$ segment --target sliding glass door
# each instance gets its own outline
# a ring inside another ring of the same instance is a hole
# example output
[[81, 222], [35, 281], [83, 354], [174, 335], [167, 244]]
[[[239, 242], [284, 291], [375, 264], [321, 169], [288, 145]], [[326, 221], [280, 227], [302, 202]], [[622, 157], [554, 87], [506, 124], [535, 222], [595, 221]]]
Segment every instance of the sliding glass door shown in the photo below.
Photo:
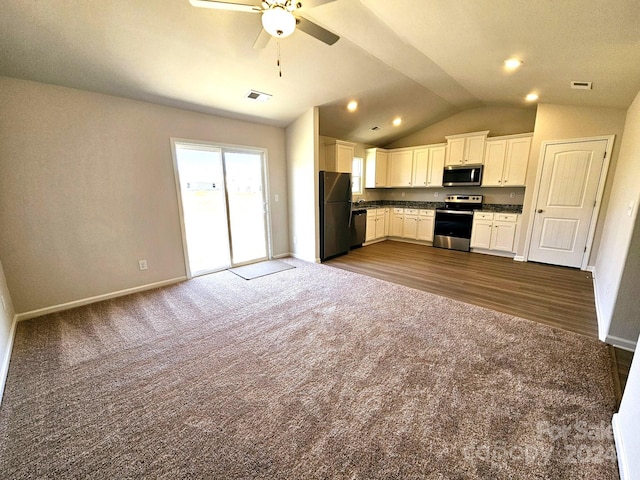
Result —
[[260, 151], [229, 149], [212, 145], [180, 142], [173, 142], [177, 182], [182, 216], [182, 225], [185, 255], [190, 277], [217, 271], [241, 264], [250, 263], [268, 258], [268, 234], [265, 195], [264, 154]]
[[232, 260], [235, 265], [260, 260], [267, 258], [267, 249], [266, 208], [263, 184], [263, 166], [262, 155], [254, 153], [230, 152], [224, 152], [224, 162], [230, 224]]

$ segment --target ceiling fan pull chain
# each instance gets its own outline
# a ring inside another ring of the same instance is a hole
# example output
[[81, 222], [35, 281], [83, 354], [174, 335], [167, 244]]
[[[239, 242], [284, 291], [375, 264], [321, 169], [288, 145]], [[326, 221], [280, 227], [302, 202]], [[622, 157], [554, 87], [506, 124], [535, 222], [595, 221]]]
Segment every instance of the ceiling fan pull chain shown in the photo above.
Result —
[[280, 78], [281, 76], [282, 78], [281, 58], [280, 47], [280, 41], [278, 41], [277, 44], [277, 64]]

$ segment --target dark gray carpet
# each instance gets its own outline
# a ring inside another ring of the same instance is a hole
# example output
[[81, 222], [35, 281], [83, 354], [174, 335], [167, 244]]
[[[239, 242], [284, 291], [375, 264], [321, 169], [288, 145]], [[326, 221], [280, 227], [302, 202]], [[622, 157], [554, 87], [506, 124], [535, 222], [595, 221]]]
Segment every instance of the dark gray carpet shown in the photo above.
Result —
[[328, 479], [617, 479], [615, 451], [609, 426], [615, 405], [607, 349], [595, 340], [481, 308], [325, 266], [286, 259], [297, 268], [248, 282], [226, 271], [176, 285], [19, 323], [0, 419], [0, 470], [5, 478]]
[[274, 260], [269, 261], [265, 261], [233, 268], [229, 269], [229, 271], [247, 280], [249, 280], [276, 273], [290, 269], [295, 267], [292, 265], [282, 261]]

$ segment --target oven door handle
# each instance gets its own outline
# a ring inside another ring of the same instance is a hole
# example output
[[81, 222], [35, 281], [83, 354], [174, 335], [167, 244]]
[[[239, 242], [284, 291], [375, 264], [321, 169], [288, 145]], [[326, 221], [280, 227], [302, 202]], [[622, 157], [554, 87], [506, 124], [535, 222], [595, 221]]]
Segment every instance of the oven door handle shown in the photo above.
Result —
[[443, 213], [461, 215], [471, 215], [471, 217], [474, 213], [473, 211], [469, 211], [451, 210], [436, 210], [436, 216], [438, 212], [439, 213]]

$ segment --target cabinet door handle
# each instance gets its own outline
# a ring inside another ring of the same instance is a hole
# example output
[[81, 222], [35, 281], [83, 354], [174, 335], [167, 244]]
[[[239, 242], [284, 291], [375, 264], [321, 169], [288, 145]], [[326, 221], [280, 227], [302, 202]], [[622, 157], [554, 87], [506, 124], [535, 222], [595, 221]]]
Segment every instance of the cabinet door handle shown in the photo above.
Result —
[[542, 213], [545, 211], [543, 209], [539, 209], [538, 208], [537, 213]]

